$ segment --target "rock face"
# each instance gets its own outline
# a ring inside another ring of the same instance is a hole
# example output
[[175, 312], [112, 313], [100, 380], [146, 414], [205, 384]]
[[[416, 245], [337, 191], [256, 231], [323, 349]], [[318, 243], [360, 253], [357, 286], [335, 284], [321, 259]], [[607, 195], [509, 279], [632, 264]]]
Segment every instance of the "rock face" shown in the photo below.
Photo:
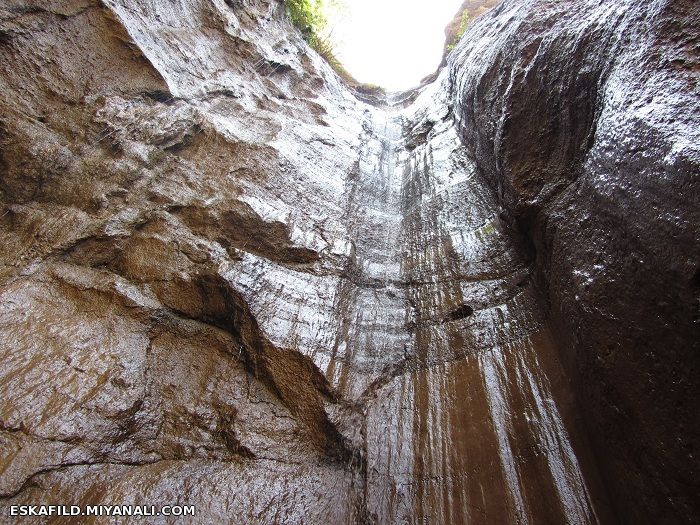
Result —
[[700, 343], [700, 15], [697, 2], [674, 0], [647, 2], [506, 2], [471, 31], [451, 60], [457, 118], [466, 149], [510, 216], [509, 220], [529, 241], [538, 279], [543, 287], [562, 360], [574, 383], [574, 390], [588, 425], [598, 463], [620, 519], [631, 523], [694, 522], [700, 514], [697, 449], [700, 424], [697, 412]]
[[300, 39], [277, 0], [63, 0], [27, 2], [8, 0], [0, 8], [0, 161], [3, 210], [0, 219], [0, 504], [99, 504], [196, 505], [194, 519], [157, 518], [154, 523], [566, 523], [694, 521], [697, 370], [698, 262], [697, 17], [690, 2], [506, 2], [473, 25], [433, 84], [380, 102], [360, 101]]

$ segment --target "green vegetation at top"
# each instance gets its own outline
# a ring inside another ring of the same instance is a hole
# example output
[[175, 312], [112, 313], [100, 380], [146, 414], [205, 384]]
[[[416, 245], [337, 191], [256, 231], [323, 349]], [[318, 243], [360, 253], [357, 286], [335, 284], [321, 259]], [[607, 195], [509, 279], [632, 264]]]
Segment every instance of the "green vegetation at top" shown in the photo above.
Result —
[[465, 10], [462, 14], [459, 29], [455, 36], [455, 41], [459, 40], [465, 32], [470, 22], [470, 16], [469, 11]]
[[462, 13], [460, 21], [460, 25], [457, 31], [451, 41], [447, 45], [447, 51], [449, 52], [453, 50], [457, 43], [463, 35], [468, 27], [470, 22], [470, 14], [468, 10], [466, 10]]
[[310, 41], [320, 37], [327, 27], [327, 20], [323, 11], [323, 4], [322, 0], [285, 0], [286, 9], [293, 24], [300, 30], [307, 41]]
[[327, 35], [328, 21], [324, 12], [324, 0], [285, 0], [285, 5], [291, 21], [301, 32], [304, 38], [313, 49], [328, 62], [331, 67], [345, 80], [350, 83], [357, 83], [352, 76], [339, 61], [335, 53], [333, 45]]
[[383, 92], [382, 88], [359, 83], [347, 70], [336, 56], [334, 47], [329, 37], [328, 20], [324, 12], [324, 0], [285, 0], [285, 4], [290, 20], [301, 32], [307, 42], [334, 70], [340, 77], [353, 87], [366, 91]]

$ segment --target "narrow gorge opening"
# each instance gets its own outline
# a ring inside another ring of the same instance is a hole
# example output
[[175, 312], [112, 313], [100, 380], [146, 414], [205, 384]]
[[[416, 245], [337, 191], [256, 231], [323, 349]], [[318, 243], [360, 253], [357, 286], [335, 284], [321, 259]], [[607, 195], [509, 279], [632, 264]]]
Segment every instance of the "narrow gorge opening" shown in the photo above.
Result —
[[444, 0], [433, 4], [418, 0], [286, 0], [286, 6], [292, 20], [312, 46], [325, 58], [348, 83], [390, 92], [404, 91], [417, 86], [435, 74], [439, 66], [444, 64], [447, 56], [472, 22], [497, 4], [500, 0]]

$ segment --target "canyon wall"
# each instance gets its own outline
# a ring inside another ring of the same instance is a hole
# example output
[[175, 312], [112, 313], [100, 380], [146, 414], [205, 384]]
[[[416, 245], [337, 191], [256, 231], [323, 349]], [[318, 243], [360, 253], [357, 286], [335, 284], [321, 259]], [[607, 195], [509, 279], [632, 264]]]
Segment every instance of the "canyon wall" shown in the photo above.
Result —
[[195, 504], [193, 523], [584, 523], [693, 521], [694, 459], [698, 289], [697, 188], [697, 30], [690, 2], [506, 2], [474, 23], [433, 83], [380, 101], [352, 92], [302, 40], [277, 0], [7, 0], [0, 8], [0, 198], [0, 503], [4, 517], [12, 504]]
[[694, 1], [671, 0], [647, 2], [625, 1], [505, 2], [472, 29], [451, 58], [457, 120], [466, 149], [498, 196], [511, 224], [526, 238], [561, 353], [593, 441], [597, 460], [621, 520], [632, 523], [692, 523], [700, 513], [697, 448], [700, 425], [698, 417], [700, 330], [700, 12]]

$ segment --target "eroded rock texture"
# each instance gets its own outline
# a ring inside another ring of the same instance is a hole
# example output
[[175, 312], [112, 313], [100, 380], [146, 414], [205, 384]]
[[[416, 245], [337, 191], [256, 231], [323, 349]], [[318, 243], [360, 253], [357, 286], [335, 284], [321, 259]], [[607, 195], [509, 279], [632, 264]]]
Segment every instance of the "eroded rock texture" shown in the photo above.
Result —
[[[281, 2], [270, 0], [78, 0], [25, 2], [8, 0], [0, 8], [0, 141], [2, 184], [0, 295], [0, 494], [1, 504], [196, 504], [195, 523], [583, 523], [692, 519], [694, 402], [693, 315], [697, 315], [697, 127], [696, 28], [690, 2], [659, 2], [651, 9], [634, 2], [510, 2], [476, 22], [433, 84], [379, 103], [359, 100], [305, 44], [286, 19]], [[578, 394], [596, 446], [592, 453], [571, 392]], [[560, 365], [561, 356], [575, 379], [573, 391]], [[647, 111], [645, 88], [660, 96]]]
[[531, 242], [532, 255], [556, 332], [562, 359], [572, 379], [591, 435], [598, 462], [620, 518], [628, 522], [694, 522], [700, 514], [697, 448], [700, 425], [698, 416], [700, 328], [700, 10], [696, 1], [671, 0], [647, 2], [506, 2], [486, 21], [478, 22], [451, 61], [457, 116], [464, 145], [518, 228]]

